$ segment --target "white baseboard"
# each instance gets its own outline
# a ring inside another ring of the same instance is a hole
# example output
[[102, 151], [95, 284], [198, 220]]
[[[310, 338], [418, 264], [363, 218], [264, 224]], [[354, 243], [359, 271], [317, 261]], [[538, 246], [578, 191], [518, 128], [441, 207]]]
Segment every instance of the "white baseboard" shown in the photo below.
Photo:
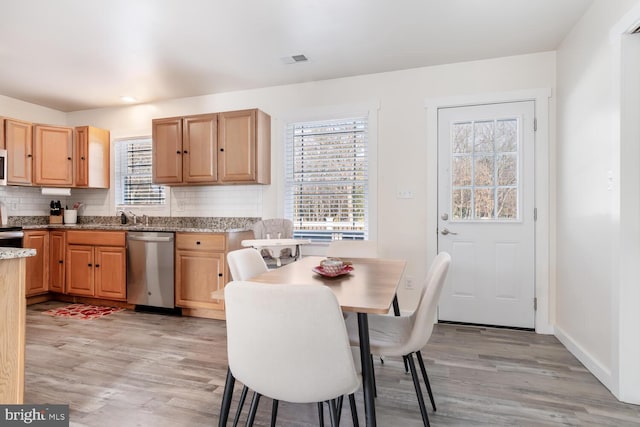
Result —
[[561, 328], [556, 325], [554, 329], [556, 338], [590, 371], [597, 379], [615, 395], [617, 391], [613, 389], [614, 385], [611, 370], [607, 368], [599, 362], [587, 351], [580, 345], [568, 334]]

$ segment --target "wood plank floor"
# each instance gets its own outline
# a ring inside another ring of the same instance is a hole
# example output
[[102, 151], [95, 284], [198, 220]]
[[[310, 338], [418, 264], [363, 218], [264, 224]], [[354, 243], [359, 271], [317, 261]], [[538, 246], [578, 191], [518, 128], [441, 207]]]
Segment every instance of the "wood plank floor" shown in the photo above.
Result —
[[[25, 403], [70, 404], [71, 426], [216, 426], [227, 366], [225, 324], [221, 321], [125, 311], [91, 321], [71, 320], [44, 315], [42, 311], [66, 304], [53, 302], [29, 306], [27, 318], [27, 339]], [[640, 406], [619, 403], [554, 337], [519, 331], [442, 325], [437, 325], [431, 340], [423, 352], [438, 407], [437, 413], [429, 412], [432, 426], [502, 425], [506, 426], [583, 425], [625, 426], [640, 425]], [[421, 420], [410, 375], [405, 375], [401, 359], [387, 359], [383, 365], [375, 361], [378, 390], [377, 406], [378, 426], [421, 426]], [[317, 426], [316, 405], [295, 405], [282, 403], [278, 419], [280, 426]], [[256, 425], [264, 426], [269, 424], [270, 400], [264, 398]], [[342, 425], [351, 425], [347, 404]], [[358, 395], [359, 415], [363, 426], [362, 396]]]

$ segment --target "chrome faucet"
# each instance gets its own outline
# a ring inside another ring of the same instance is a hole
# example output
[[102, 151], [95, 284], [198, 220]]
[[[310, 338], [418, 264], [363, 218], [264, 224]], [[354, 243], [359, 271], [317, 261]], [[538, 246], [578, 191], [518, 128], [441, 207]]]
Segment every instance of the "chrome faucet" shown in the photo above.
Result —
[[144, 215], [143, 213], [142, 218], [144, 222], [144, 225], [147, 226], [149, 225], [149, 218], [145, 213]]
[[134, 213], [130, 211], [128, 211], [128, 214], [132, 217], [133, 221], [133, 225], [136, 225], [137, 223], [137, 215]]

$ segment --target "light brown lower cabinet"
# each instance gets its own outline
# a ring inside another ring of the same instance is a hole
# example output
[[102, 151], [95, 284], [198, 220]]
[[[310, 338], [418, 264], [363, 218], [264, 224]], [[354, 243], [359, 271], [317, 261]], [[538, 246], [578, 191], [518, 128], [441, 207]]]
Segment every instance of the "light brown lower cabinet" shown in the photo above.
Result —
[[125, 232], [97, 231], [66, 231], [67, 246], [65, 259], [66, 267], [66, 294], [117, 300], [126, 300], [126, 263]]
[[253, 231], [245, 231], [243, 232], [211, 233], [176, 233], [175, 280], [175, 298], [176, 306], [182, 308], [183, 315], [201, 317], [224, 319], [224, 301], [212, 297], [212, 292], [224, 288], [225, 284], [232, 279], [226, 261], [226, 254], [230, 251], [241, 248], [240, 241], [253, 238]]
[[30, 230], [24, 232], [23, 243], [23, 248], [31, 248], [36, 250], [36, 255], [26, 259], [26, 297], [43, 294], [48, 292], [49, 254], [49, 230]]
[[175, 285], [176, 306], [186, 308], [199, 308], [219, 310], [223, 309], [222, 301], [212, 298], [211, 293], [223, 287], [225, 283], [226, 262], [225, 258], [226, 236], [222, 234], [190, 233], [176, 233]]
[[65, 264], [64, 266], [65, 248], [66, 240], [64, 231], [50, 231], [50, 240], [49, 245], [50, 249], [49, 254], [49, 291], [60, 293], [65, 293]]

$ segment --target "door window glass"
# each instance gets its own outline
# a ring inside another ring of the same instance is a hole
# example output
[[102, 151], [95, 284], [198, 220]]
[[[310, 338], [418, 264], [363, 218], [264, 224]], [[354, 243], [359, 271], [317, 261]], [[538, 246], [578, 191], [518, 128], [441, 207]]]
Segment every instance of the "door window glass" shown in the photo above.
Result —
[[452, 124], [451, 140], [451, 219], [456, 220], [519, 220], [519, 153], [519, 118], [514, 118], [458, 122]]

